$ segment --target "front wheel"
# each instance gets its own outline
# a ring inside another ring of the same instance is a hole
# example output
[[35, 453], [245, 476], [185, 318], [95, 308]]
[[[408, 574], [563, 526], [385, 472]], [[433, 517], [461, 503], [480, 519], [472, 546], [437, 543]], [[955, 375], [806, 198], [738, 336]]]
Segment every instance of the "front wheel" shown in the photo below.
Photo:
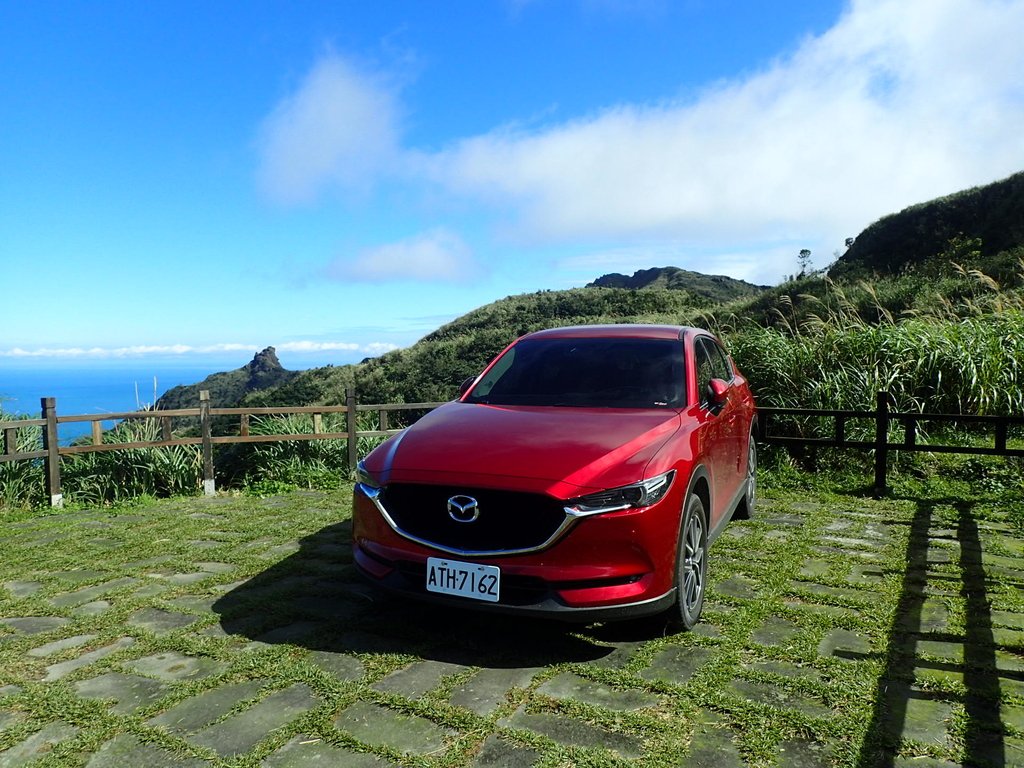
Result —
[[677, 588], [676, 606], [672, 609], [674, 623], [678, 624], [683, 630], [691, 630], [698, 622], [702, 612], [706, 588], [707, 570], [707, 517], [703, 502], [699, 496], [691, 495], [686, 502], [680, 536], [676, 578]]

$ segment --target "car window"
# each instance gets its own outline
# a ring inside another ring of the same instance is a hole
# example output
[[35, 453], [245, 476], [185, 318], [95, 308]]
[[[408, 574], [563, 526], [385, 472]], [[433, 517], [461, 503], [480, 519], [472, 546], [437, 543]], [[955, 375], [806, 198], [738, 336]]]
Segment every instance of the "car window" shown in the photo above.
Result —
[[638, 408], [682, 407], [685, 403], [685, 374], [683, 344], [677, 340], [621, 338], [539, 338], [522, 340], [504, 354], [464, 400], [468, 402], [508, 405], [524, 405]]
[[732, 369], [721, 347], [709, 337], [699, 337], [695, 342], [695, 358], [697, 378], [698, 394], [702, 404], [707, 405], [708, 401], [708, 386], [712, 378], [717, 378], [727, 382], [733, 378]]

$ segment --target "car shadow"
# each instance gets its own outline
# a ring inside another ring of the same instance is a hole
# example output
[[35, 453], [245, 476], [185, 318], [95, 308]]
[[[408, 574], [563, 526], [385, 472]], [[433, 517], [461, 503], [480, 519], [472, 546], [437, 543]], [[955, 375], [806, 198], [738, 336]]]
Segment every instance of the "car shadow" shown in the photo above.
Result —
[[611, 654], [616, 648], [581, 636], [578, 625], [437, 606], [379, 592], [360, 578], [351, 559], [351, 525], [348, 521], [330, 525], [300, 540], [299, 549], [222, 595], [212, 606], [224, 632], [269, 645], [286, 643], [316, 651], [351, 654], [356, 653], [406, 654], [420, 658], [486, 668], [538, 667], [561, 662], [590, 662]]

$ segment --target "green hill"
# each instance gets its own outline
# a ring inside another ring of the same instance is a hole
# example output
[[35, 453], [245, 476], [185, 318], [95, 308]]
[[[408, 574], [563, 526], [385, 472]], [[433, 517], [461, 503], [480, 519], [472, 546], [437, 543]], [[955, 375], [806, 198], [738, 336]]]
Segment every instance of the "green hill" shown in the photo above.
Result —
[[886, 216], [865, 229], [828, 272], [833, 279], [844, 280], [899, 273], [910, 267], [925, 265], [930, 260], [948, 251], [951, 243], [975, 243], [966, 253], [950, 253], [952, 257], [971, 255], [973, 263], [965, 265], [980, 268], [999, 280], [1014, 275], [1016, 259], [1024, 256], [1024, 171], [997, 182], [970, 189], [910, 207], [898, 213]]
[[277, 357], [275, 347], [268, 347], [255, 355], [250, 363], [232, 371], [216, 373], [195, 384], [177, 386], [167, 391], [156, 403], [156, 409], [196, 408], [201, 390], [209, 390], [212, 407], [234, 407], [250, 393], [279, 387], [290, 382], [299, 376], [299, 372], [285, 370]]

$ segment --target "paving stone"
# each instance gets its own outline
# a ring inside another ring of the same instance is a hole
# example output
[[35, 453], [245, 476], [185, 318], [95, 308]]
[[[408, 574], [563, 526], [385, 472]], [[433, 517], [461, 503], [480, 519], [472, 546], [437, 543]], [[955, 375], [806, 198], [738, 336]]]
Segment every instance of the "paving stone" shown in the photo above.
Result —
[[54, 745], [74, 738], [79, 732], [78, 728], [62, 721], [56, 721], [46, 724], [42, 729], [18, 744], [0, 753], [0, 768], [19, 768], [27, 765], [45, 756], [51, 752]]
[[875, 600], [876, 596], [872, 592], [850, 588], [839, 587], [835, 587], [812, 582], [792, 582], [790, 587], [797, 591], [803, 590], [813, 594], [834, 597], [846, 600], [861, 602]]
[[111, 608], [111, 603], [105, 600], [97, 600], [79, 606], [72, 610], [73, 615], [81, 617], [91, 617], [101, 615]]
[[8, 696], [15, 696], [22, 692], [22, 687], [15, 685], [10, 684], [6, 685], [0, 686], [0, 698]]
[[995, 610], [991, 612], [991, 618], [993, 625], [1015, 629], [1024, 629], [1024, 613]]
[[[606, 641], [602, 641], [602, 645], [607, 645], [609, 650], [607, 654], [591, 662], [594, 666], [611, 669], [620, 669], [630, 662], [635, 652], [644, 646], [646, 641], [627, 641], [606, 643]], [[705, 616], [708, 612], [708, 607], [705, 605]]]
[[33, 581], [19, 581], [8, 581], [3, 583], [4, 588], [14, 597], [20, 599], [32, 596], [43, 586], [41, 582]]
[[113, 699], [115, 702], [111, 710], [121, 714], [128, 714], [151, 704], [164, 696], [167, 691], [167, 686], [149, 678], [120, 673], [108, 673], [100, 676], [75, 683], [74, 686], [78, 695], [83, 698], [98, 699]]
[[1010, 648], [1015, 648], [1020, 652], [1024, 653], [1024, 631], [1013, 630], [1011, 629], [993, 628], [992, 633], [994, 642], [999, 645]]
[[811, 741], [799, 739], [784, 741], [778, 745], [779, 759], [778, 764], [787, 768], [827, 768], [832, 765], [827, 749], [821, 745]]
[[816, 682], [822, 682], [822, 673], [812, 667], [794, 664], [789, 662], [771, 660], [751, 663], [747, 668], [758, 672], [762, 672], [787, 678], [805, 680]]
[[623, 758], [639, 758], [642, 753], [642, 743], [640, 739], [631, 735], [608, 731], [604, 729], [564, 715], [548, 713], [531, 714], [520, 708], [511, 717], [500, 720], [499, 726], [526, 730], [538, 733], [558, 743], [569, 746], [606, 749]]
[[653, 694], [637, 690], [621, 690], [583, 678], [575, 674], [566, 672], [548, 680], [538, 688], [538, 692], [551, 698], [572, 700], [615, 711], [629, 711], [658, 706], [661, 698]]
[[741, 574], [737, 574], [713, 586], [712, 591], [720, 595], [743, 599], [751, 599], [757, 597], [757, 583], [751, 578]]
[[318, 697], [304, 684], [299, 683], [282, 690], [276, 691], [248, 709], [227, 719], [196, 732], [191, 739], [196, 743], [211, 748], [223, 757], [229, 757], [247, 752], [274, 730], [284, 726], [300, 715], [319, 704]]
[[53, 578], [69, 583], [74, 584], [85, 583], [95, 581], [102, 578], [106, 574], [102, 571], [85, 569], [75, 569], [70, 570], [51, 572], [49, 575]]
[[859, 553], [870, 553], [877, 552], [879, 548], [879, 544], [876, 540], [829, 535], [819, 537], [821, 542], [828, 545], [833, 545], [844, 550], [848, 550]]
[[813, 579], [821, 576], [828, 572], [832, 569], [832, 565], [829, 561], [813, 559], [804, 560], [804, 562], [798, 575]]
[[457, 734], [422, 717], [397, 712], [368, 702], [358, 701], [339, 714], [334, 722], [334, 726], [364, 743], [373, 746], [387, 746], [399, 752], [421, 755], [430, 754], [436, 757], [445, 749], [446, 743]]
[[184, 700], [163, 713], [149, 720], [147, 724], [157, 727], [162, 727], [176, 734], [188, 734], [196, 732], [208, 726], [230, 711], [240, 702], [255, 697], [268, 681], [258, 679], [222, 685]]
[[157, 596], [169, 590], [172, 585], [158, 582], [153, 582], [145, 585], [134, 591], [135, 597], [147, 598]]
[[190, 625], [198, 621], [198, 617], [165, 610], [157, 608], [149, 607], [133, 613], [127, 620], [128, 624], [150, 631], [158, 635], [166, 634]]
[[515, 745], [495, 735], [491, 735], [485, 741], [480, 751], [476, 756], [472, 764], [473, 768], [531, 768], [540, 758], [540, 753], [530, 748]]
[[321, 739], [300, 734], [292, 739], [261, 762], [262, 768], [310, 768], [315, 767], [331, 768], [335, 766], [347, 768], [383, 768], [395, 764], [371, 753], [358, 753], [346, 748], [334, 746], [325, 742]]
[[258, 556], [264, 559], [274, 559], [276, 560], [283, 559], [289, 555], [294, 554], [300, 550], [300, 546], [296, 541], [287, 543], [271, 547]]
[[223, 574], [230, 573], [238, 568], [234, 564], [216, 561], [211, 562], [206, 561], [194, 563], [196, 567], [205, 572], [216, 574]]
[[924, 632], [933, 631], [944, 632], [949, 631], [949, 609], [943, 600], [932, 598], [928, 598], [921, 604], [919, 612], [913, 612], [899, 617], [898, 626], [905, 630], [915, 632], [919, 631]]
[[31, 635], [42, 634], [60, 628], [68, 623], [68, 619], [59, 617], [14, 617], [12, 618], [0, 618], [0, 623], [12, 630], [19, 635]]
[[[785, 514], [768, 517], [764, 517], [760, 519], [761, 523], [770, 528], [781, 526], [798, 527], [805, 525], [805, 520], [801, 515]], [[802, 512], [805, 511], [810, 512], [820, 509], [820, 504], [809, 502], [797, 502], [789, 505], [791, 509]]]
[[73, 659], [51, 665], [46, 668], [46, 674], [43, 679], [44, 682], [52, 682], [60, 679], [77, 670], [87, 666], [118, 651], [132, 646], [136, 640], [131, 637], [123, 637], [110, 644], [86, 653]]
[[51, 642], [27, 651], [27, 655], [37, 658], [44, 658], [61, 652], [68, 649], [80, 647], [89, 643], [99, 635], [93, 634], [83, 634]]
[[130, 577], [124, 577], [74, 591], [60, 594], [50, 598], [49, 602], [58, 607], [72, 607], [82, 605], [93, 601], [109, 592], [138, 583], [138, 579]]
[[906, 709], [901, 734], [902, 738], [945, 747], [950, 745], [950, 738], [944, 723], [952, 717], [952, 706], [947, 702], [918, 697], [913, 694], [906, 701]]
[[860, 614], [855, 608], [848, 608], [844, 605], [823, 605], [820, 603], [807, 602], [806, 600], [787, 600], [782, 604], [787, 607], [821, 616], [859, 616]]
[[360, 660], [350, 655], [326, 651], [316, 651], [310, 654], [310, 661], [340, 681], [354, 681], [360, 679], [365, 671], [363, 664]]
[[176, 608], [194, 613], [201, 614], [212, 613], [214, 604], [222, 597], [215, 595], [187, 595], [167, 601], [168, 603]]
[[711, 650], [704, 648], [696, 648], [677, 646], [672, 646], [659, 652], [652, 660], [649, 666], [638, 674], [646, 680], [658, 681], [678, 685], [685, 685], [689, 680], [714, 654]]
[[540, 670], [535, 668], [487, 668], [479, 670], [475, 675], [453, 691], [450, 700], [451, 704], [465, 708], [485, 717], [489, 716], [505, 703], [508, 692], [513, 688], [526, 688], [531, 683], [533, 676]]
[[437, 687], [443, 677], [463, 671], [468, 668], [461, 665], [430, 660], [413, 663], [409, 666], [391, 673], [377, 683], [372, 686], [375, 690], [402, 695], [416, 700]]
[[25, 713], [20, 711], [0, 709], [0, 733], [23, 721], [26, 717]]
[[846, 579], [853, 584], [869, 586], [879, 584], [884, 581], [885, 573], [880, 567], [875, 565], [856, 564], [851, 567]]
[[704, 711], [702, 719], [693, 736], [686, 756], [677, 768], [745, 768], [746, 764], [729, 730], [717, 724], [718, 718]]
[[916, 641], [916, 654], [920, 657], [924, 655], [941, 659], [953, 662], [962, 663], [964, 659], [964, 643], [920, 639]]
[[131, 767], [146, 768], [204, 768], [210, 765], [203, 759], [178, 756], [155, 745], [143, 743], [137, 736], [130, 734], [121, 734], [103, 744], [86, 764], [86, 768], [127, 768]]
[[168, 583], [177, 586], [189, 586], [213, 577], [215, 574], [205, 571], [197, 571], [199, 572], [177, 573], [173, 573], [164, 577]]
[[191, 657], [172, 651], [141, 658], [131, 662], [127, 662], [123, 666], [137, 673], [167, 681], [177, 681], [189, 679], [199, 679], [220, 674], [226, 670], [229, 664], [225, 662], [206, 657]]
[[259, 636], [257, 640], [266, 644], [295, 643], [307, 638], [324, 629], [325, 624], [320, 622], [300, 621], [275, 628]]
[[964, 672], [960, 669], [948, 669], [942, 666], [938, 666], [925, 663], [920, 663], [914, 666], [912, 673], [917, 680], [943, 684], [963, 684], [964, 680]]
[[811, 717], [828, 718], [835, 716], [833, 710], [826, 706], [820, 701], [788, 691], [780, 687], [766, 683], [741, 680], [733, 680], [729, 687], [730, 691], [741, 698], [778, 708], [793, 709]]
[[911, 757], [897, 757], [892, 764], [894, 768], [962, 768], [961, 764], [950, 762], [927, 756], [915, 756]]
[[1002, 722], [1020, 731], [1024, 731], [1024, 705], [1017, 705], [1009, 704], [1004, 702], [1001, 706], [1001, 716]]
[[872, 649], [869, 641], [860, 634], [844, 629], [832, 629], [820, 642], [817, 650], [819, 655], [848, 659], [856, 659], [871, 653]]
[[752, 641], [765, 646], [788, 645], [801, 633], [801, 628], [796, 624], [786, 619], [775, 616], [770, 616], [765, 621], [751, 636]]

